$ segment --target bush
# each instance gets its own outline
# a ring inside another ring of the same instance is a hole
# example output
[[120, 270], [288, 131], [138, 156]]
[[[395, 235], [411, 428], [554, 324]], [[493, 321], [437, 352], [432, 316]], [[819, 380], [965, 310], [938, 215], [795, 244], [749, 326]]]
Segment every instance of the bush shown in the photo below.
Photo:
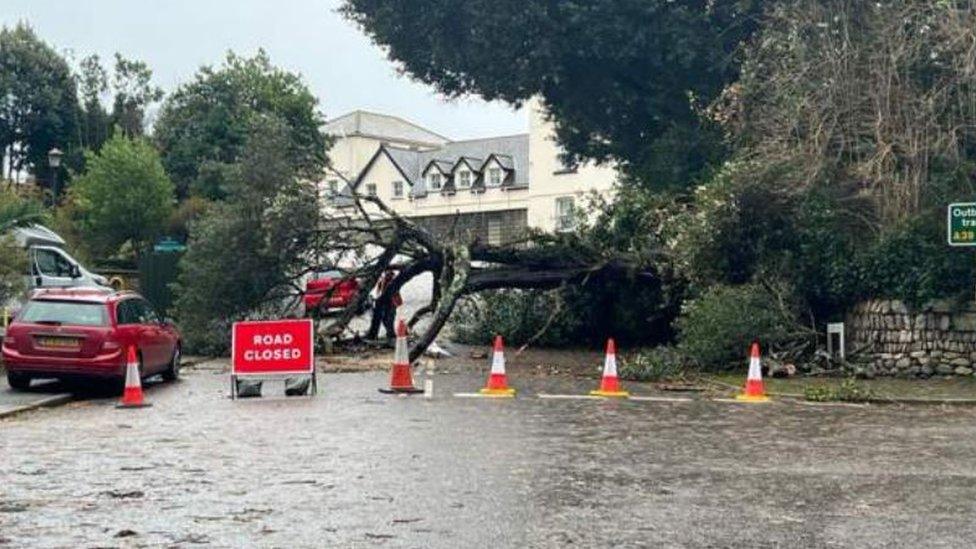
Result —
[[460, 302], [452, 317], [453, 338], [457, 341], [470, 344], [482, 344], [490, 340], [497, 333], [513, 344], [524, 344], [541, 331], [558, 307], [558, 312], [546, 330], [535, 343], [545, 346], [602, 346], [610, 336], [624, 345], [650, 345], [665, 342], [673, 336], [669, 325], [674, 316], [663, 296], [660, 281], [644, 279], [606, 281], [595, 276], [585, 285], [550, 291], [532, 290], [497, 290], [469, 296]]
[[751, 342], [758, 339], [764, 346], [776, 346], [796, 336], [800, 330], [790, 304], [789, 292], [781, 285], [772, 285], [768, 288], [759, 284], [752, 283], [738, 286], [715, 285], [698, 298], [686, 302], [677, 321], [680, 351], [705, 369], [722, 369], [746, 356]]
[[852, 378], [849, 378], [844, 381], [836, 388], [824, 385], [812, 386], [805, 389], [804, 394], [804, 398], [809, 401], [818, 402], [840, 401], [843, 402], [864, 402], [875, 398], [875, 392]]
[[25, 279], [28, 268], [27, 254], [10, 236], [0, 236], [0, 307], [5, 306], [8, 302], [17, 297], [25, 290]]
[[528, 341], [544, 327], [557, 307], [562, 307], [538, 342], [543, 345], [561, 346], [571, 343], [580, 325], [580, 318], [568, 311], [558, 292], [515, 290], [497, 290], [466, 297], [458, 305], [452, 319], [453, 339], [462, 343], [477, 345], [489, 343], [496, 334], [503, 336], [508, 343], [519, 345]]
[[641, 381], [646, 382], [673, 379], [682, 377], [685, 370], [685, 358], [675, 348], [667, 346], [660, 346], [651, 349], [622, 357], [618, 374], [621, 379], [631, 381]]

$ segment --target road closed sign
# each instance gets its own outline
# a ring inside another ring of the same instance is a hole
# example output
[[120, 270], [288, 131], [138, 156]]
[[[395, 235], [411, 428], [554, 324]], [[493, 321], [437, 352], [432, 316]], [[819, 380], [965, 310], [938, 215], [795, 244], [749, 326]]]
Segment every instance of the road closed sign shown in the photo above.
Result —
[[232, 375], [243, 375], [312, 374], [314, 367], [313, 344], [313, 324], [311, 319], [264, 321], [250, 321], [234, 323], [232, 333]]
[[947, 225], [948, 233], [948, 242], [950, 246], [976, 246], [976, 203], [955, 203], [949, 205]]

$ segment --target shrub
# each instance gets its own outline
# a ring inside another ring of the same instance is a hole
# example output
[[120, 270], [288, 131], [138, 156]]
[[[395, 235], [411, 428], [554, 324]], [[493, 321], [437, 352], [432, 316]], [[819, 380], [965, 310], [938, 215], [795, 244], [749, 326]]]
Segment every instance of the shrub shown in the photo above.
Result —
[[595, 276], [585, 285], [549, 291], [533, 290], [497, 290], [469, 296], [460, 302], [452, 317], [453, 338], [457, 341], [470, 344], [482, 344], [490, 340], [497, 333], [513, 344], [524, 344], [549, 325], [535, 343], [546, 346], [602, 346], [608, 337], [614, 337], [623, 345], [656, 344], [669, 340], [672, 335], [669, 324], [674, 314], [665, 300], [659, 280], [640, 279], [607, 281]]
[[622, 357], [619, 372], [619, 377], [624, 380], [633, 381], [658, 381], [682, 377], [685, 370], [685, 358], [674, 347], [660, 346]]
[[453, 339], [466, 344], [486, 344], [497, 334], [502, 335], [510, 344], [517, 345], [525, 343], [542, 330], [555, 311], [559, 309], [545, 333], [539, 338], [538, 343], [545, 345], [565, 345], [572, 342], [580, 323], [580, 319], [566, 308], [561, 296], [556, 292], [517, 290], [496, 290], [466, 297], [458, 305], [452, 319]]
[[677, 321], [679, 336], [679, 350], [704, 368], [721, 369], [746, 356], [751, 341], [758, 340], [765, 346], [775, 346], [797, 336], [801, 330], [795, 319], [788, 291], [780, 284], [768, 286], [753, 283], [737, 286], [715, 285], [698, 298], [686, 302]]
[[809, 401], [820, 402], [838, 401], [847, 402], [864, 402], [875, 398], [875, 392], [852, 378], [848, 378], [836, 387], [832, 387], [825, 385], [812, 386], [805, 389], [804, 394], [804, 398]]

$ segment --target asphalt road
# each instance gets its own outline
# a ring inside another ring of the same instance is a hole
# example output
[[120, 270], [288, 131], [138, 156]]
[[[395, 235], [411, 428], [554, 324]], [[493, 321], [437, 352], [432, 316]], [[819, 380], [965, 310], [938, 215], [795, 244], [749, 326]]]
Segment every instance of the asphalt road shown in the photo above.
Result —
[[702, 401], [675, 403], [539, 399], [536, 392], [582, 393], [591, 388], [586, 380], [511, 376], [521, 393], [516, 400], [454, 398], [452, 392], [475, 390], [483, 381], [481, 374], [435, 375], [435, 398], [382, 396], [375, 390], [387, 381], [383, 373], [325, 375], [317, 398], [228, 401], [226, 375], [210, 366], [191, 371], [177, 384], [152, 384], [146, 391], [153, 408], [117, 411], [111, 398], [82, 401], [0, 420], [0, 545], [54, 547], [112, 546], [423, 547], [969, 547], [976, 534], [976, 409], [929, 407], [817, 407], [781, 402], [758, 406]]

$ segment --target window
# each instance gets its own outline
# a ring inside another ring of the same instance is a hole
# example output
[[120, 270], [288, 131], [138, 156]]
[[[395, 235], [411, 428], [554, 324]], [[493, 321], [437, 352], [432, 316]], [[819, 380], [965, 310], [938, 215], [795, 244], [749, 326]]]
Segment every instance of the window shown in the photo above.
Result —
[[97, 303], [34, 300], [29, 302], [17, 320], [28, 323], [41, 323], [86, 326], [104, 326], [108, 324], [105, 312], [105, 304]]
[[403, 182], [401, 181], [394, 181], [392, 187], [393, 185], [393, 194], [392, 192], [394, 198], [402, 198], [404, 189]]
[[434, 191], [441, 189], [441, 173], [433, 171], [427, 174], [427, 178], [428, 186], [429, 190]]
[[487, 223], [488, 229], [488, 245], [497, 246], [502, 244], [502, 224], [500, 219], [494, 218], [490, 218]]
[[374, 183], [368, 183], [366, 186], [366, 191], [368, 196], [372, 197], [376, 197], [377, 195], [377, 185]]
[[332, 179], [327, 182], [327, 191], [329, 197], [334, 197], [338, 194], [339, 190], [339, 184], [338, 180]]
[[458, 172], [458, 188], [467, 188], [471, 186], [471, 179], [472, 173], [467, 170], [462, 170]]
[[138, 312], [138, 316], [140, 324], [155, 324], [160, 322], [160, 318], [150, 303], [147, 301], [139, 299], [141, 300], [135, 300], [136, 308]]
[[137, 324], [139, 320], [139, 313], [134, 299], [118, 302], [116, 310], [117, 322], [120, 325], [124, 325]]
[[571, 197], [561, 197], [556, 199], [556, 210], [555, 227], [557, 231], [565, 231], [572, 230], [575, 225], [575, 216], [574, 199]]
[[71, 277], [72, 273], [72, 264], [63, 256], [51, 250], [43, 249], [36, 249], [36, 267], [40, 274], [53, 277]]
[[501, 169], [497, 167], [493, 167], [488, 170], [488, 185], [493, 187], [497, 187], [501, 185], [502, 180]]

